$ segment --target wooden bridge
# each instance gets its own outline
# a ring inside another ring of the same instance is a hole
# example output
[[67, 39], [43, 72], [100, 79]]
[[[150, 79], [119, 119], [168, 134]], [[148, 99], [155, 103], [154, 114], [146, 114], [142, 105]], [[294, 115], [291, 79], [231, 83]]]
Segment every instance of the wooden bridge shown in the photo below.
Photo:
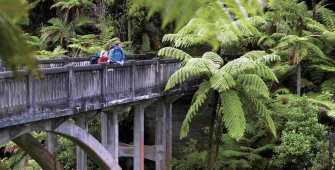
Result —
[[[22, 70], [24, 77], [22, 81], [15, 78], [12, 72], [8, 70], [0, 63], [0, 145], [12, 140], [28, 153], [32, 158], [36, 160], [43, 169], [63, 169], [56, 157], [57, 152], [56, 147], [57, 142], [56, 135], [62, 135], [77, 144], [77, 170], [87, 170], [87, 154], [103, 169], [121, 169], [118, 163], [118, 157], [134, 157], [134, 169], [144, 170], [144, 159], [156, 161], [156, 170], [171, 169], [169, 164], [172, 154], [172, 103], [186, 92], [191, 92], [197, 89], [197, 81], [190, 79], [187, 83], [181, 84], [169, 91], [163, 91], [170, 76], [178, 69], [179, 61], [171, 59], [159, 59], [135, 61], [128, 61], [122, 66], [115, 64], [101, 64], [89, 65], [88, 58], [65, 58], [51, 60], [41, 60], [38, 71], [45, 76], [41, 79], [36, 79]], [[118, 138], [118, 113], [131, 106], [134, 110], [134, 145], [120, 144]], [[144, 108], [154, 103], [156, 107], [155, 146], [144, 146]], [[101, 143], [88, 133], [87, 121], [98, 114], [102, 114], [102, 135]], [[30, 135], [29, 131], [47, 131], [47, 148], [43, 146]], [[75, 119], [75, 124], [69, 122], [69, 118]]]

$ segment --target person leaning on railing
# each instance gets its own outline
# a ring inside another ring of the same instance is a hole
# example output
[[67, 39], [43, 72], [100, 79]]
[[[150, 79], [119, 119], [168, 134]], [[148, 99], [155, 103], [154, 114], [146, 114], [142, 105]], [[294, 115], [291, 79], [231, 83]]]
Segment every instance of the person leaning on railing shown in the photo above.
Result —
[[98, 60], [98, 64], [101, 63], [109, 63], [108, 52], [105, 50], [103, 50], [100, 54], [100, 56]]
[[109, 58], [112, 63], [120, 63], [118, 64], [122, 65], [124, 64], [125, 56], [125, 55], [122, 48], [122, 43], [119, 41], [115, 43], [116, 47], [114, 47], [114, 48], [110, 50], [109, 54]]

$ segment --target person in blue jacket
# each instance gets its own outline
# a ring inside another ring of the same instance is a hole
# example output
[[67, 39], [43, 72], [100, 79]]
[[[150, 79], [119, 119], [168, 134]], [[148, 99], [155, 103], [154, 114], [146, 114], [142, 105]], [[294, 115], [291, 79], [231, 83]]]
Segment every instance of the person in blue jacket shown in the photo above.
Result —
[[116, 63], [120, 63], [118, 64], [122, 65], [124, 64], [125, 56], [125, 55], [122, 49], [122, 44], [119, 40], [118, 43], [117, 41], [114, 48], [110, 50], [109, 54], [109, 58], [111, 62]]

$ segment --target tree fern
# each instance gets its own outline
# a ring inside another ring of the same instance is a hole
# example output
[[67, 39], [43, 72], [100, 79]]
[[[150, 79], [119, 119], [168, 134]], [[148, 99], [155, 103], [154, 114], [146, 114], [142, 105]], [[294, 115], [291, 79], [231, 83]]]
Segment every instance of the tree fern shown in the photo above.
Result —
[[[261, 78], [264, 77], [270, 80], [278, 81], [273, 73], [264, 63], [265, 62], [275, 61], [279, 59], [279, 56], [273, 55], [268, 55], [264, 52], [260, 51], [255, 51], [247, 54], [224, 65], [223, 66], [223, 61], [217, 54], [210, 52], [205, 53], [201, 58], [193, 58], [185, 52], [174, 48], [168, 47], [159, 51], [159, 56], [171, 56], [174, 58], [181, 59], [184, 63], [181, 68], [176, 71], [170, 78], [166, 86], [166, 89], [172, 89], [175, 85], [184, 81], [191, 76], [202, 77], [205, 84], [201, 84], [200, 88], [192, 102], [193, 103], [183, 123], [181, 133], [181, 137], [185, 137], [188, 132], [189, 123], [194, 115], [198, 112], [200, 107], [204, 103], [204, 99], [208, 99], [204, 93], [209, 93], [209, 88], [211, 92], [216, 91], [220, 93], [220, 107], [217, 113], [223, 116], [222, 122], [227, 128], [230, 135], [237, 139], [241, 138], [245, 131], [246, 125], [246, 121], [239, 93], [249, 93], [254, 92], [265, 97], [269, 96], [267, 87]], [[250, 98], [248, 102], [254, 104], [256, 109], [264, 119], [266, 124], [270, 127], [271, 132], [275, 134], [274, 126], [271, 117], [264, 106], [261, 103], [249, 96]], [[206, 87], [206, 91], [203, 91], [203, 87]]]

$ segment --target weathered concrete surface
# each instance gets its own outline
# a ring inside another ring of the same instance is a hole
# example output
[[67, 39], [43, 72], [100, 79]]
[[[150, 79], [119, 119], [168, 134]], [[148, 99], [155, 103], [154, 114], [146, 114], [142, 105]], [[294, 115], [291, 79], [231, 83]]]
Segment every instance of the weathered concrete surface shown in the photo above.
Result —
[[27, 153], [39, 164], [42, 169], [47, 170], [63, 170], [63, 168], [59, 163], [57, 159], [38, 141], [32, 136], [28, 133], [26, 133], [12, 140], [15, 143], [22, 149]]
[[99, 165], [101, 169], [108, 170], [112, 169], [113, 170], [121, 170], [121, 168], [118, 164], [106, 149], [92, 136], [84, 130], [75, 125], [71, 123], [66, 121], [58, 126], [58, 122], [63, 121], [58, 119], [54, 120], [50, 119], [51, 120], [45, 120], [37, 122], [30, 123], [29, 125], [21, 125], [0, 129], [0, 136], [3, 136], [0, 139], [0, 145], [1, 145], [19, 136], [27, 133], [33, 131], [43, 131], [52, 132], [63, 136], [70, 140], [79, 146]]
[[184, 86], [182, 85], [168, 91], [162, 91], [169, 78], [177, 69], [179, 64], [178, 60], [165, 59], [160, 60], [138, 61], [126, 62], [122, 67], [117, 65], [104, 65], [70, 66], [55, 68], [43, 69], [39, 70], [45, 77], [38, 80], [24, 73], [23, 81], [16, 80], [10, 72], [0, 72], [0, 128], [42, 120], [62, 117], [67, 116], [74, 116], [81, 113], [115, 106], [159, 97], [171, 94], [176, 94], [186, 90], [190, 90], [190, 87], [197, 85]]

